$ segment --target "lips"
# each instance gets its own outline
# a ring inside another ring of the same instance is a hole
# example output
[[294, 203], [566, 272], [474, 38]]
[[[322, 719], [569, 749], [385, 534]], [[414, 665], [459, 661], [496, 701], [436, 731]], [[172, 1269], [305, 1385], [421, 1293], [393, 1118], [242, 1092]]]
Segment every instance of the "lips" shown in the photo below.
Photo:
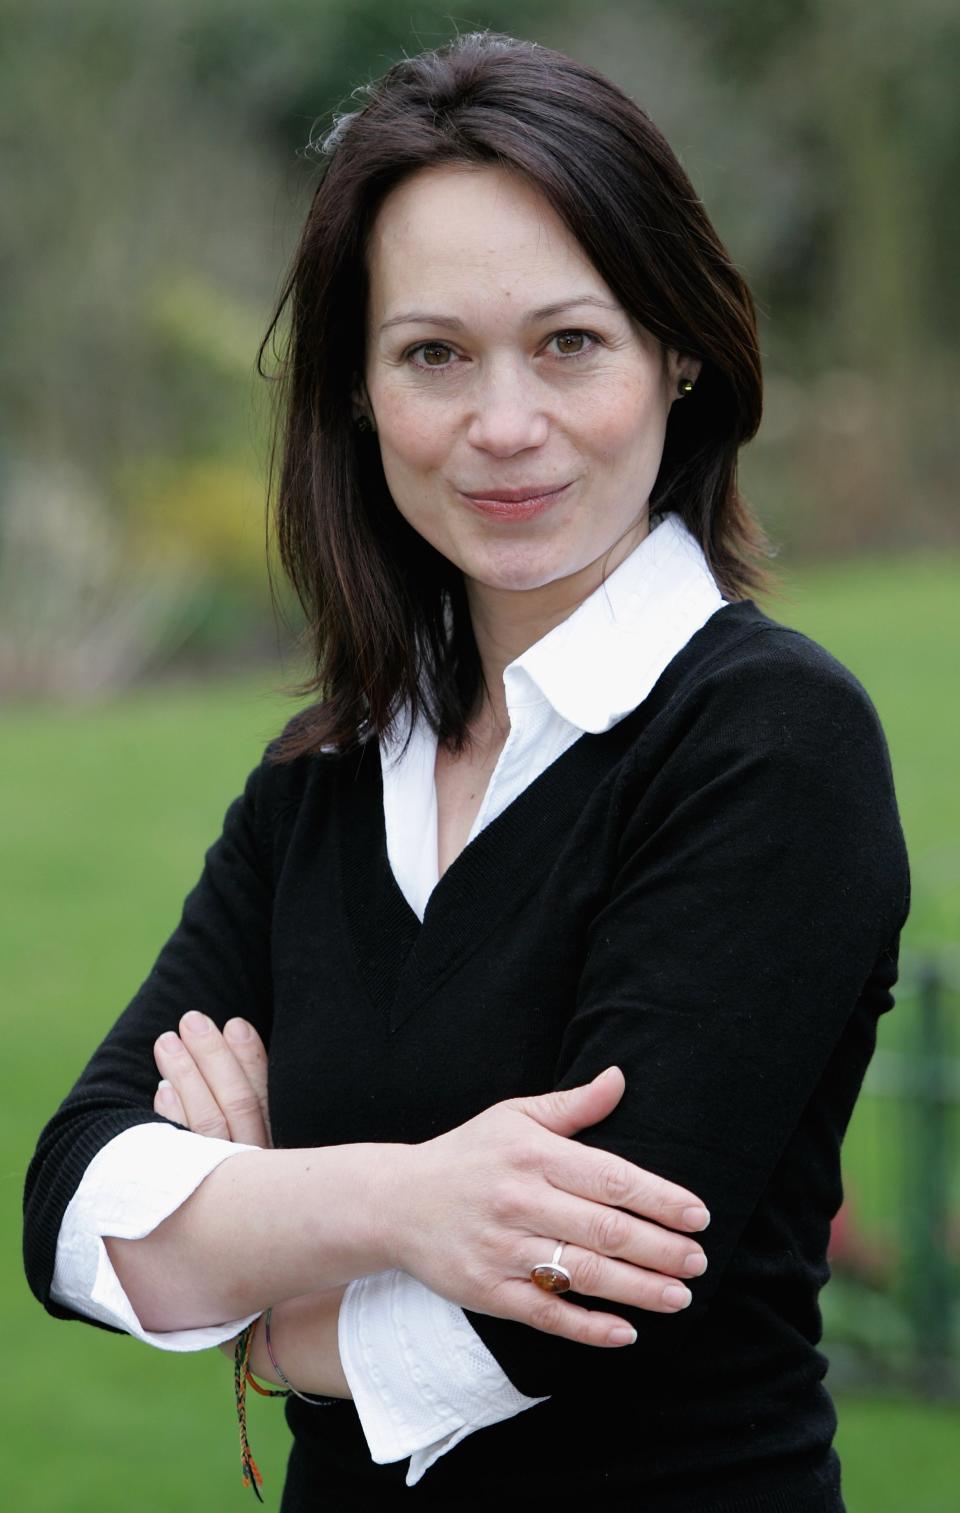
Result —
[[544, 498], [563, 490], [567, 485], [555, 485], [543, 484], [525, 488], [503, 489], [486, 489], [478, 491], [460, 491], [467, 497], [475, 501], [509, 503], [521, 503], [532, 500]]
[[480, 493], [459, 491], [468, 506], [488, 519], [501, 522], [514, 521], [526, 521], [547, 510], [564, 495], [570, 484], [560, 485], [532, 485], [525, 488], [503, 489], [493, 489]]

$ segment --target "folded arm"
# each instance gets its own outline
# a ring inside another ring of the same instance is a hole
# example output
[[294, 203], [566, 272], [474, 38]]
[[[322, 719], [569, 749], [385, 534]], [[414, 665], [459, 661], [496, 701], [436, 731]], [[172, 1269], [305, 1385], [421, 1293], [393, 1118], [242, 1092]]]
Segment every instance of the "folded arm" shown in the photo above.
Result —
[[[698, 690], [672, 759], [646, 774], [638, 757], [637, 801], [622, 835], [619, 869], [606, 905], [593, 922], [573, 1016], [566, 1029], [557, 1069], [557, 1086], [572, 1086], [591, 1067], [615, 1060], [624, 1070], [628, 1091], [608, 1118], [575, 1136], [698, 1192], [714, 1217], [702, 1240], [709, 1264], [704, 1276], [692, 1280], [693, 1306], [670, 1323], [650, 1312], [622, 1310], [639, 1334], [637, 1349], [647, 1362], [674, 1356], [690, 1340], [723, 1282], [725, 1269], [826, 1071], [869, 978], [881, 1009], [890, 1007], [898, 936], [908, 908], [908, 871], [885, 743], [873, 707], [853, 677], [816, 648], [814, 657], [786, 646], [783, 658], [722, 670]], [[580, 1389], [613, 1366], [595, 1351], [468, 1310], [468, 1319], [519, 1389], [529, 1394]], [[808, 1192], [791, 1198], [802, 1223]]]

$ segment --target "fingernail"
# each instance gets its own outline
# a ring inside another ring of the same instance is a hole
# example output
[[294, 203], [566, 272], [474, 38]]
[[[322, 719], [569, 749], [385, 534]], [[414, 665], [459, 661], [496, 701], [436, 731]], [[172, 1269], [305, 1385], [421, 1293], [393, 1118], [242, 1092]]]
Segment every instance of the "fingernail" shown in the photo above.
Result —
[[196, 1034], [204, 1034], [209, 1032], [212, 1027], [212, 1022], [204, 1015], [196, 1011], [190, 1011], [181, 1019], [181, 1024]]
[[158, 1083], [157, 1094], [160, 1103], [169, 1104], [173, 1102], [173, 1092], [171, 1084], [168, 1080], [164, 1079]]
[[692, 1300], [692, 1295], [687, 1288], [679, 1284], [671, 1284], [663, 1289], [662, 1300], [672, 1312], [688, 1307]]
[[229, 1040], [242, 1041], [250, 1039], [252, 1035], [252, 1029], [248, 1022], [240, 1018], [236, 1018], [228, 1021], [224, 1028], [224, 1034]]
[[594, 1082], [598, 1081], [607, 1076], [608, 1076], [611, 1071], [617, 1070], [616, 1066], [610, 1066], [596, 1076], [593, 1080]]
[[168, 1054], [177, 1054], [181, 1052], [182, 1046], [178, 1035], [175, 1032], [169, 1031], [160, 1036], [157, 1042], [157, 1048]]
[[616, 1326], [609, 1332], [608, 1339], [611, 1344], [619, 1346], [627, 1345], [635, 1343], [637, 1339], [637, 1333], [636, 1329], [626, 1326]]
[[708, 1262], [706, 1256], [702, 1252], [698, 1253], [692, 1253], [686, 1257], [683, 1268], [686, 1274], [692, 1276], [700, 1276], [706, 1271]]
[[710, 1224], [710, 1214], [704, 1207], [689, 1207], [683, 1211], [682, 1219], [686, 1226], [695, 1230], [705, 1229]]

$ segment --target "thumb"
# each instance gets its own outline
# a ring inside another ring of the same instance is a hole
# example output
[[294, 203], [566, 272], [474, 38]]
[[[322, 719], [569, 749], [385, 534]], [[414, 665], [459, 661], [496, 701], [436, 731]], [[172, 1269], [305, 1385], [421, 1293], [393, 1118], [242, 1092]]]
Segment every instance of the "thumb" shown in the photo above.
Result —
[[600, 1121], [608, 1115], [618, 1103], [625, 1089], [625, 1079], [622, 1070], [615, 1065], [601, 1073], [589, 1083], [540, 1095], [513, 1100], [513, 1106], [534, 1119], [544, 1127], [559, 1135], [571, 1136], [581, 1129]]

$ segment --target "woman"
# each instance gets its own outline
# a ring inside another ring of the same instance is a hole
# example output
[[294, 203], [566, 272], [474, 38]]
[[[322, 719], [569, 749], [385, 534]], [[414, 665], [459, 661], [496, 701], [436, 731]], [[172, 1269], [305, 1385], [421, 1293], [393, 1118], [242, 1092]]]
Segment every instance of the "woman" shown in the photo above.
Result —
[[282, 1508], [354, 1507], [575, 1498], [663, 1513], [806, 1513], [843, 1508], [817, 1306], [831, 1218], [840, 1203], [839, 1148], [895, 979], [909, 880], [885, 742], [865, 691], [826, 651], [758, 610], [763, 536], [736, 490], [737, 451], [760, 423], [760, 369], [752, 301], [671, 151], [647, 117], [604, 78], [558, 54], [504, 37], [477, 35], [396, 65], [337, 127], [277, 314], [291, 314], [277, 522], [283, 562], [307, 609], [319, 700], [289, 723], [247, 782], [154, 969], [43, 1134], [27, 1180], [26, 1259], [32, 1286], [52, 1314], [88, 1317], [173, 1349], [239, 1341], [254, 1378], [286, 1385], [293, 1444]]

